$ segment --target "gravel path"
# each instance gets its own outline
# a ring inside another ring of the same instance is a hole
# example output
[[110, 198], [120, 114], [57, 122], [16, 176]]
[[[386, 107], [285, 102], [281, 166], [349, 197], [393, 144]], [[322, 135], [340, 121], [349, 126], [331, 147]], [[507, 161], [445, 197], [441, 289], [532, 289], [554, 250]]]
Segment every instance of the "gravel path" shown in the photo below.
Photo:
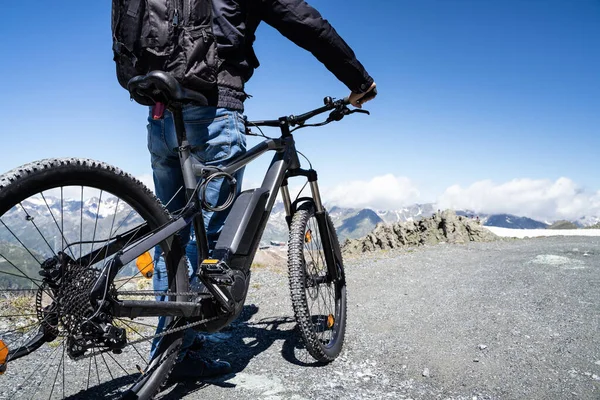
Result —
[[600, 399], [600, 237], [554, 237], [458, 245], [444, 245], [365, 256], [360, 259], [347, 260], [349, 302], [347, 340], [342, 356], [327, 366], [315, 365], [303, 349], [295, 333], [285, 271], [277, 268], [256, 269], [242, 321], [211, 337], [210, 354], [232, 362], [236, 373], [212, 382], [179, 384], [162, 393], [164, 399], [420, 399]]

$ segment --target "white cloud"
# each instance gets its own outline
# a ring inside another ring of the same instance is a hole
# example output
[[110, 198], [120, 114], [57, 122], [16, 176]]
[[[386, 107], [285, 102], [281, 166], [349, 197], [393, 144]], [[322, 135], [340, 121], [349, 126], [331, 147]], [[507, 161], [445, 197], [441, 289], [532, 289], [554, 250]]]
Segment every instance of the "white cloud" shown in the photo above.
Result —
[[407, 177], [398, 177], [391, 174], [387, 174], [375, 177], [368, 181], [353, 181], [340, 184], [332, 188], [324, 188], [322, 194], [324, 202], [330, 203], [342, 207], [359, 208], [370, 207], [376, 209], [397, 209], [405, 205], [414, 203], [418, 201], [421, 193]]
[[[560, 219], [575, 220], [585, 216], [600, 216], [600, 190], [594, 193], [584, 190], [569, 178], [560, 178], [554, 181], [546, 179], [539, 180], [523, 178], [501, 183], [485, 180], [476, 182], [467, 187], [456, 185], [449, 187], [437, 200], [437, 208], [466, 209], [485, 214], [506, 213], [528, 217], [544, 221], [552, 221]], [[409, 178], [387, 174], [367, 180], [345, 182], [332, 187], [321, 187], [323, 201], [329, 205], [352, 208], [395, 209], [422, 201], [420, 191]], [[154, 191], [152, 174], [144, 174], [136, 177]], [[289, 189], [293, 201], [303, 185], [291, 180]], [[243, 185], [244, 189], [261, 186], [259, 182], [244, 178]], [[302, 195], [310, 195], [308, 184], [303, 190]]]
[[515, 179], [505, 183], [497, 184], [489, 180], [476, 182], [466, 188], [456, 185], [449, 187], [438, 199], [438, 208], [466, 209], [482, 213], [507, 213], [547, 221], [551, 221], [561, 219], [574, 220], [583, 216], [600, 215], [600, 191], [592, 193], [583, 190], [571, 180], [563, 177], [553, 181], [549, 180]]

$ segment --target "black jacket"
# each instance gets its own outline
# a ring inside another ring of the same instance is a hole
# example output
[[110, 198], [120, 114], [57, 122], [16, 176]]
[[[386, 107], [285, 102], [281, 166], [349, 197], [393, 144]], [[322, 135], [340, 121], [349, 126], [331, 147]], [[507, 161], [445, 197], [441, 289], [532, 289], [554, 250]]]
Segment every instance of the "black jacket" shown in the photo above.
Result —
[[252, 47], [256, 30], [261, 21], [265, 21], [297, 45], [311, 52], [330, 71], [353, 92], [361, 93], [367, 90], [373, 81], [350, 48], [329, 23], [317, 11], [302, 0], [213, 0], [213, 31], [217, 39], [219, 57], [221, 61], [218, 78], [218, 106], [242, 111], [245, 98], [244, 84], [248, 81], [259, 64]]

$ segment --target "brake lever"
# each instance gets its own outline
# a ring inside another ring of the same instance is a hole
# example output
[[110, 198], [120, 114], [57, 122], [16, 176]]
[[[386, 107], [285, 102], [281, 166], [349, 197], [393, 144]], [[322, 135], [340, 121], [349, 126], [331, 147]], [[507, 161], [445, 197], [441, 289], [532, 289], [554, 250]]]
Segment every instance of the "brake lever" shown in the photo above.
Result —
[[365, 114], [370, 115], [370, 112], [366, 110], [358, 109], [352, 109], [352, 110], [345, 106], [344, 107], [336, 109], [332, 111], [327, 119], [327, 122], [340, 121], [344, 116], [349, 115], [353, 113], [361, 113]]
[[345, 108], [337, 109], [333, 110], [329, 115], [326, 121], [329, 122], [336, 121], [340, 121], [344, 116], [348, 114], [348, 109], [344, 107]]

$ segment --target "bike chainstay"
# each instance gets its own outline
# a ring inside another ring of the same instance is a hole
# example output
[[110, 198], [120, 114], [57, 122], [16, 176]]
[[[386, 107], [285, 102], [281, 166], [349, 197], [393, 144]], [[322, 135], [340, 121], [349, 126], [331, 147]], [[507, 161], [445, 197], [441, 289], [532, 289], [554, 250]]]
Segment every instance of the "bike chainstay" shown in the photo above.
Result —
[[171, 296], [197, 296], [203, 293], [195, 292], [175, 292], [153, 291], [119, 291], [118, 294], [121, 295], [126, 295], [149, 296], [166, 296], [164, 297]]
[[[144, 342], [149, 341], [174, 333], [219, 319], [223, 316], [216, 316], [210, 318], [188, 323], [182, 326], [164, 331], [151, 336], [147, 336], [133, 341], [128, 341], [126, 345], [123, 348]], [[198, 292], [165, 292], [143, 291], [128, 291], [126, 292], [118, 292], [122, 295], [137, 295], [160, 296], [198, 296]], [[78, 357], [74, 360], [79, 360], [88, 358], [114, 350], [109, 348]]]

